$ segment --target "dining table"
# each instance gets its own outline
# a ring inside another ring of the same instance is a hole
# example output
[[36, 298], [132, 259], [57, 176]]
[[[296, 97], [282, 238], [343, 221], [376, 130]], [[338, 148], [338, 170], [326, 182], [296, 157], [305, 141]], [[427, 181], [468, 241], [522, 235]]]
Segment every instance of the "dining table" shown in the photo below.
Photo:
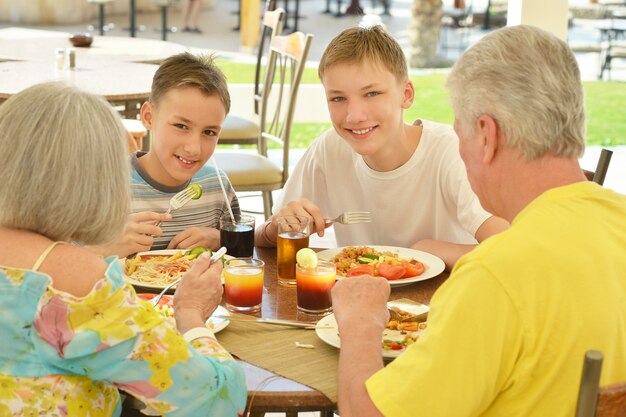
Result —
[[[265, 413], [276, 412], [286, 413], [286, 417], [296, 417], [298, 412], [320, 412], [322, 417], [332, 417], [337, 408], [337, 388], [336, 383], [339, 349], [324, 343], [316, 334], [315, 330], [272, 325], [246, 321], [231, 321], [225, 329], [216, 334], [218, 340], [242, 365], [247, 379], [248, 399], [246, 412], [252, 417], [262, 417]], [[255, 247], [253, 256], [265, 262], [263, 298], [261, 310], [253, 316], [261, 318], [294, 320], [313, 323], [323, 316], [309, 315], [298, 311], [296, 305], [296, 288], [280, 285], [277, 278], [277, 257], [276, 248]], [[434, 277], [402, 286], [392, 286], [390, 300], [408, 299], [428, 305], [434, 293], [449, 276], [445, 271]], [[139, 405], [131, 400], [125, 407], [124, 417], [132, 417]]]
[[[299, 412], [320, 412], [320, 417], [332, 417], [337, 408], [337, 366], [340, 350], [327, 344], [319, 338], [312, 327], [306, 329], [275, 325], [246, 320], [230, 320], [229, 324], [216, 334], [217, 339], [239, 362], [245, 372], [248, 394], [245, 415], [252, 417], [261, 417], [268, 413], [285, 413], [287, 417], [296, 417]], [[254, 257], [265, 262], [262, 306], [260, 311], [245, 317], [286, 320], [314, 323], [325, 316], [305, 314], [296, 309], [296, 286], [285, 286], [278, 283], [276, 248], [254, 247]], [[401, 286], [392, 286], [389, 300], [408, 300], [427, 305], [435, 292], [448, 277], [449, 273], [445, 271], [431, 278]], [[145, 406], [130, 396], [124, 406], [123, 417], [133, 417], [141, 415], [137, 410]], [[311, 248], [318, 252], [325, 249]]]

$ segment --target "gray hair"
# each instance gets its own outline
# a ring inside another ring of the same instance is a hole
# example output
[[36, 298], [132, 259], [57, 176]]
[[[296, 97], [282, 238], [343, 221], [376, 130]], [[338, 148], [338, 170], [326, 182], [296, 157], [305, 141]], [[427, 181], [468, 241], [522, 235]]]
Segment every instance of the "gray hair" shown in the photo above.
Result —
[[54, 240], [76, 241], [88, 244], [106, 243], [120, 237], [129, 212], [129, 167], [125, 131], [116, 112], [104, 99], [65, 84], [52, 82], [37, 85], [16, 94], [0, 106], [0, 226], [32, 231]]
[[581, 157], [584, 151], [585, 125], [584, 95], [578, 66], [572, 52], [566, 43], [546, 31], [530, 26], [515, 26], [498, 30], [486, 36], [464, 54], [453, 67], [446, 84], [450, 94], [452, 106], [461, 131], [470, 132], [477, 118], [482, 115], [488, 115], [494, 118], [505, 134], [507, 147], [519, 149], [528, 161], [550, 153], [563, 157]]

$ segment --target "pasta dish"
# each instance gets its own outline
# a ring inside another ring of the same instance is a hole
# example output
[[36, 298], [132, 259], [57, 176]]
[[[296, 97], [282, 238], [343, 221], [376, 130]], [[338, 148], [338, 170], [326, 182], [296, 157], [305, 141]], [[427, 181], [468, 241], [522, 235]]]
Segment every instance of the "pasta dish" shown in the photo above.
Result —
[[156, 255], [147, 255], [137, 256], [126, 260], [125, 267], [125, 274], [129, 277], [141, 284], [146, 284], [152, 286], [165, 286], [181, 277], [191, 266], [193, 259], [190, 255], [186, 255], [181, 251], [170, 256]]

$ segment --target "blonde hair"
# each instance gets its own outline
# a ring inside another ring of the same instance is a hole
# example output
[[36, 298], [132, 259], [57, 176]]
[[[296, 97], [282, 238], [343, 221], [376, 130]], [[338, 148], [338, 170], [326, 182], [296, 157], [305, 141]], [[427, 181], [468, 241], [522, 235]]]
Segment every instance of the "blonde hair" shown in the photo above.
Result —
[[113, 241], [122, 233], [129, 211], [129, 167], [125, 132], [118, 115], [104, 99], [61, 83], [43, 83], [29, 88], [13, 96], [0, 106], [0, 177], [2, 181], [0, 188], [0, 224], [6, 227], [32, 231], [54, 240], [76, 241], [88, 244], [99, 244]]
[[359, 64], [371, 62], [389, 70], [400, 83], [408, 79], [408, 70], [405, 56], [400, 46], [394, 38], [380, 25], [365, 27], [355, 27], [344, 30], [329, 43], [323, 54], [318, 67], [318, 74], [323, 83], [325, 70], [334, 65], [345, 63], [355, 63]]
[[169, 57], [161, 63], [153, 78], [150, 97], [150, 102], [156, 105], [159, 99], [169, 91], [175, 88], [186, 87], [191, 87], [196, 88], [208, 95], [214, 95], [220, 98], [224, 106], [227, 115], [229, 111], [231, 103], [226, 79], [223, 73], [215, 64], [213, 55], [196, 55], [186, 52], [175, 55]]
[[464, 54], [453, 67], [446, 84], [450, 94], [452, 106], [461, 130], [469, 134], [478, 116], [488, 115], [494, 118], [504, 133], [508, 147], [519, 149], [527, 160], [532, 160], [551, 153], [564, 157], [581, 157], [584, 151], [585, 125], [584, 94], [577, 63], [572, 52], [566, 43], [550, 33], [532, 26], [515, 26], [498, 30], [486, 36]]

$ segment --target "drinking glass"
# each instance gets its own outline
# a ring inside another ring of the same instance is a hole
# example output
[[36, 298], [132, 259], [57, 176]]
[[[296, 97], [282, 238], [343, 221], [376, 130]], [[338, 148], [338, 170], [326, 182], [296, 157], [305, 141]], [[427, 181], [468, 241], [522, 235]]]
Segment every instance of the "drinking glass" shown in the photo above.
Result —
[[279, 284], [293, 287], [296, 283], [295, 265], [296, 267], [296, 254], [300, 249], [308, 247], [309, 243], [309, 218], [305, 216], [291, 216], [277, 219], [277, 258], [278, 280]]
[[259, 311], [262, 303], [262, 299], [264, 276], [264, 262], [258, 259], [250, 258], [234, 258], [226, 261], [224, 267], [224, 275], [225, 297], [226, 307], [231, 311], [247, 313]]
[[254, 238], [255, 220], [253, 216], [245, 215], [234, 215], [234, 222], [229, 213], [224, 213], [219, 220], [220, 236], [220, 246], [227, 247], [227, 254], [236, 257], [252, 257], [254, 248]]
[[297, 300], [297, 309], [306, 313], [313, 314], [322, 314], [332, 311], [331, 290], [336, 280], [336, 272], [335, 263], [323, 261], [318, 261], [317, 268], [304, 268], [296, 264]]

